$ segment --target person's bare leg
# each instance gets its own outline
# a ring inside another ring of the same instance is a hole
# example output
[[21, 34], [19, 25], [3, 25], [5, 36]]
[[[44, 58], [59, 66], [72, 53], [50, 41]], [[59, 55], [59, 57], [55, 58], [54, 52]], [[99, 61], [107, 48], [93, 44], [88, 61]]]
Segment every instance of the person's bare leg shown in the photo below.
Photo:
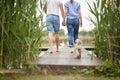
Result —
[[49, 48], [50, 46], [49, 51], [51, 54], [53, 51], [52, 45], [53, 43], [53, 33], [51, 32], [50, 31], [48, 35], [49, 41], [48, 40], [49, 44]]
[[55, 33], [55, 37], [56, 47], [56, 52], [59, 52], [59, 34], [57, 33]]

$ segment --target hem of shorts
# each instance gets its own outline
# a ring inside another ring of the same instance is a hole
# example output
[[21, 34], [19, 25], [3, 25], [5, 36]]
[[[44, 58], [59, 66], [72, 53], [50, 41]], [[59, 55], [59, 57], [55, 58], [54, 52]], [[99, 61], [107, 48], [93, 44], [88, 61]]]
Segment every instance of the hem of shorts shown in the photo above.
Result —
[[47, 31], [49, 32], [53, 32], [54, 34], [54, 31]]

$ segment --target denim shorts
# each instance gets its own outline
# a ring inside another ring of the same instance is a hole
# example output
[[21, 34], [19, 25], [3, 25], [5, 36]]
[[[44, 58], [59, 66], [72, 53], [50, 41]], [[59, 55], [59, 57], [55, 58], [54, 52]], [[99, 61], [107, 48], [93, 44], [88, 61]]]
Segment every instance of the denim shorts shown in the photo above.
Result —
[[50, 32], [59, 32], [60, 28], [60, 19], [58, 15], [50, 14], [48, 14], [46, 18], [47, 31]]

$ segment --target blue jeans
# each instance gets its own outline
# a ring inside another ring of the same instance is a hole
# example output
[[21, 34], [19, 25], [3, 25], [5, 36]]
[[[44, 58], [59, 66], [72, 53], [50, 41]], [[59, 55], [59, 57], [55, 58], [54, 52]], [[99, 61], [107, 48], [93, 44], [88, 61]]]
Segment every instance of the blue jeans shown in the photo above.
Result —
[[67, 23], [68, 36], [69, 46], [72, 47], [74, 46], [74, 43], [76, 39], [78, 39], [79, 26], [80, 22], [79, 24], [79, 19], [77, 18], [75, 19], [67, 19], [66, 25]]
[[59, 32], [60, 28], [60, 20], [58, 15], [50, 14], [48, 14], [46, 18], [47, 31], [50, 32], [57, 32], [55, 33]]

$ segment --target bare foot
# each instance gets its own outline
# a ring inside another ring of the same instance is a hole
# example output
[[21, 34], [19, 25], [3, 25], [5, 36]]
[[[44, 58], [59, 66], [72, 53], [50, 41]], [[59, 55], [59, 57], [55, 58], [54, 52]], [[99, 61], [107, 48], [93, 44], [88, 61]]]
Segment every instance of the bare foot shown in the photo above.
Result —
[[56, 52], [59, 52], [59, 48], [56, 48]]
[[58, 48], [56, 51], [57, 52], [59, 52]]
[[70, 53], [72, 53], [74, 52], [74, 48], [73, 47], [69, 49], [71, 50]]
[[51, 54], [53, 53], [53, 49], [48, 49], [48, 51], [47, 52]]
[[54, 52], [51, 52], [53, 51], [49, 52], [51, 54]]
[[75, 58], [79, 59], [81, 58], [81, 57], [80, 55]]
[[71, 53], [75, 52], [73, 51], [69, 52]]

